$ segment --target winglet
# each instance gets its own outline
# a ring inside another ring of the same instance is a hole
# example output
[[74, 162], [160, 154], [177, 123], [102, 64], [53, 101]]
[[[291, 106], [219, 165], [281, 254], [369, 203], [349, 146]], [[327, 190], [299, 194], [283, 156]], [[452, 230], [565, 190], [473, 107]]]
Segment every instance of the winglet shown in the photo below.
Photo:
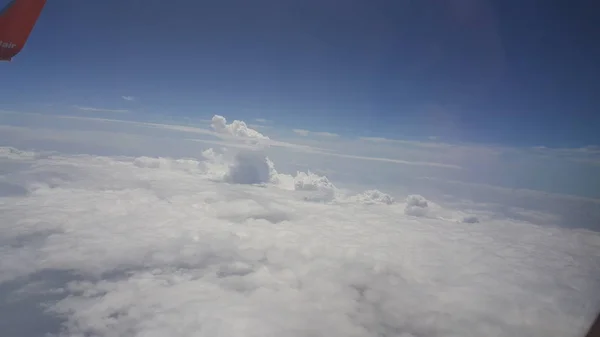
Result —
[[23, 49], [32, 30], [47, 0], [12, 0], [9, 4], [0, 11], [0, 61], [9, 61]]

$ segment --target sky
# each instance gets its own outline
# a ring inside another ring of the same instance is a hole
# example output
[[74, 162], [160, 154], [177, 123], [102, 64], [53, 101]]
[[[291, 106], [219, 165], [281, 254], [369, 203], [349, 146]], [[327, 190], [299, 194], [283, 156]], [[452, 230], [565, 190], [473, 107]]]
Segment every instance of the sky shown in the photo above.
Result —
[[[581, 147], [600, 144], [597, 90], [600, 86], [600, 51], [596, 46], [597, 27], [591, 2], [564, 3], [540, 1], [476, 1], [472, 0], [432, 1], [301, 1], [168, 1], [110, 0], [98, 2], [59, 0], [48, 3], [24, 51], [10, 64], [1, 64], [2, 77], [11, 78], [11, 85], [0, 92], [0, 107], [40, 112], [52, 103], [54, 111], [78, 106], [195, 118], [210, 118], [214, 113], [241, 119], [265, 118], [297, 128], [363, 136], [422, 140], [433, 136], [451, 142], [470, 142], [519, 146]], [[136, 99], [123, 101], [122, 96]]]

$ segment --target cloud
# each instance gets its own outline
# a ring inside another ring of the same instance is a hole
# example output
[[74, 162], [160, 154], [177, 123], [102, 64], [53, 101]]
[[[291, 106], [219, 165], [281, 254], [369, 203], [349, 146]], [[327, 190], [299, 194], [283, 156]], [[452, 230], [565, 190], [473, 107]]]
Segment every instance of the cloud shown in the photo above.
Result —
[[359, 137], [358, 139], [362, 141], [373, 143], [401, 144], [402, 145], [418, 147], [440, 149], [457, 148], [460, 146], [439, 142], [433, 140], [438, 138], [428, 137], [429, 141], [421, 141], [405, 140], [393, 139], [381, 137]]
[[540, 155], [547, 158], [554, 158], [558, 157], [562, 160], [581, 163], [591, 164], [595, 166], [600, 166], [600, 151], [598, 146], [593, 146], [589, 146], [574, 148], [550, 148], [542, 146], [533, 147], [531, 153], [534, 155]]
[[302, 172], [298, 171], [295, 176], [278, 173], [272, 161], [267, 157], [263, 151], [254, 149], [255, 150], [243, 150], [236, 153], [232, 164], [227, 167], [226, 172], [223, 176], [223, 181], [239, 184], [261, 184], [270, 183], [283, 189], [308, 192], [304, 196], [304, 200], [328, 202], [334, 200], [337, 190], [333, 184], [324, 176], [320, 176], [311, 172]]
[[393, 163], [410, 165], [421, 166], [428, 166], [460, 170], [462, 168], [457, 165], [438, 163], [432, 162], [428, 162], [410, 161], [390, 158], [372, 157], [352, 155], [342, 154], [332, 154], [333, 156], [348, 158], [375, 161]]
[[256, 124], [248, 124], [248, 127], [254, 129], [264, 129], [262, 130], [272, 129], [273, 127], [268, 125]]
[[178, 159], [174, 160], [169, 158], [157, 157], [159, 158], [147, 157], [143, 156], [134, 159], [133, 163], [134, 165], [141, 168], [169, 169], [180, 170], [187, 170], [193, 172], [198, 170], [201, 162], [193, 159]]
[[301, 129], [293, 129], [292, 131], [297, 134], [303, 136], [315, 135], [316, 136], [334, 138], [339, 137], [339, 135], [335, 133], [325, 132], [315, 132], [307, 130]]
[[[161, 129], [199, 135], [214, 136], [223, 139], [222, 141], [203, 139], [194, 139], [186, 138], [187, 141], [199, 142], [217, 144], [249, 148], [254, 148], [258, 145], [265, 147], [291, 149], [295, 151], [326, 156], [332, 156], [341, 158], [354, 159], [372, 162], [371, 161], [414, 166], [425, 166], [436, 168], [461, 169], [460, 165], [425, 161], [407, 160], [396, 158], [372, 156], [372, 149], [369, 149], [368, 155], [360, 155], [344, 153], [346, 150], [357, 148], [356, 144], [346, 144], [342, 142], [337, 142], [339, 149], [328, 149], [317, 146], [322, 144], [316, 143], [312, 145], [266, 138], [254, 137], [245, 137], [243, 132], [232, 131], [231, 127], [236, 124], [235, 121], [226, 127], [218, 130], [219, 132], [197, 127], [182, 125], [159, 123], [92, 117], [58, 115], [50, 117], [60, 120], [70, 120], [94, 123], [98, 122], [103, 123], [110, 123], [127, 125], [133, 128], [141, 127], [148, 128]], [[50, 138], [60, 138], [65, 137], [65, 132], [70, 132], [74, 133], [79, 132], [70, 128], [54, 134]], [[38, 120], [50, 118], [40, 114], [28, 113], [18, 113], [22, 115], [36, 116]], [[37, 131], [31, 134], [32, 137], [41, 138]], [[245, 126], [249, 133], [258, 132]], [[16, 130], [15, 127], [3, 126]], [[21, 128], [19, 133], [23, 133], [24, 129]], [[240, 125], [240, 131], [245, 128]], [[437, 156], [432, 158], [437, 160]]]
[[120, 113], [126, 113], [130, 111], [126, 109], [111, 109], [99, 108], [91, 107], [79, 106], [75, 105], [74, 107], [79, 110], [83, 111], [92, 112], [101, 112]]
[[417, 216], [424, 216], [428, 214], [429, 208], [429, 204], [427, 200], [423, 196], [417, 195], [409, 195], [406, 200], [406, 206], [404, 211], [406, 215]]
[[368, 190], [352, 197], [349, 199], [359, 203], [368, 205], [377, 204], [381, 204], [392, 205], [394, 202], [394, 198], [391, 196], [378, 190]]
[[387, 138], [381, 137], [359, 137], [360, 140], [371, 142], [388, 142], [392, 143], [396, 141], [395, 140]]
[[270, 138], [255, 130], [248, 127], [244, 121], [235, 120], [228, 125], [225, 117], [218, 115], [214, 115], [212, 119], [211, 127], [218, 133], [231, 135], [236, 137], [257, 139], [266, 140]]
[[302, 129], [293, 129], [292, 131], [297, 134], [303, 136], [308, 136], [310, 133], [310, 131]]
[[336, 196], [336, 192], [337, 190], [333, 184], [329, 181], [327, 177], [317, 175], [309, 171], [307, 172], [298, 172], [294, 178], [294, 191], [304, 191], [309, 192], [304, 197], [305, 200], [316, 201], [323, 201], [325, 202], [333, 200]]
[[[51, 154], [14, 148], [0, 150], [1, 178], [27, 191], [0, 199], [0, 308], [22, 309], [23, 314], [3, 324], [17, 335], [35, 328], [29, 335], [158, 336], [392, 336], [483, 336], [493, 331], [498, 336], [577, 336], [587, 327], [597, 308], [599, 283], [598, 271], [600, 235], [596, 232], [540, 225], [493, 215], [481, 223], [462, 223], [463, 211], [444, 208], [419, 195], [393, 195], [403, 203], [361, 181], [359, 189], [338, 189], [330, 179], [308, 171], [289, 174], [275, 170], [294, 157], [274, 163], [261, 151], [195, 148], [196, 157], [114, 156]], [[410, 208], [428, 209], [426, 218], [404, 214]], [[37, 322], [54, 322], [50, 324], [30, 324], [34, 314]]]
[[272, 164], [261, 151], [243, 151], [236, 154], [234, 163], [229, 168], [229, 170], [225, 176], [225, 180], [233, 183], [244, 184], [258, 184], [270, 182]]
[[339, 137], [339, 135], [335, 133], [325, 132], [314, 132], [312, 133], [318, 136], [327, 137], [333, 137], [331, 138]]
[[34, 159], [36, 155], [35, 154], [34, 152], [28, 151], [24, 151], [11, 147], [0, 147], [0, 158], [16, 160], [27, 159]]
[[469, 215], [471, 216], [465, 216], [462, 220], [462, 222], [467, 223], [475, 224], [473, 223], [479, 223], [479, 218], [473, 215]]
[[121, 96], [122, 98], [123, 99], [127, 101], [135, 101], [136, 99], [135, 97], [131, 96]]
[[[426, 194], [443, 187], [446, 193], [480, 201], [496, 199], [496, 187], [512, 190], [517, 188], [596, 199], [600, 199], [600, 181], [594, 178], [599, 174], [593, 147], [578, 149], [546, 149], [542, 150], [471, 144], [453, 144], [438, 142], [401, 141], [385, 142], [371, 142], [357, 139], [306, 137], [285, 138], [286, 132], [279, 127], [271, 129], [275, 139], [263, 140], [234, 136], [228, 133], [217, 133], [209, 127], [185, 125], [184, 121], [179, 125], [172, 119], [163, 123], [134, 120], [143, 116], [127, 113], [127, 120], [78, 115], [74, 116], [53, 116], [20, 112], [5, 112], [0, 118], [10, 124], [24, 118], [15, 125], [0, 125], [0, 143], [19, 148], [34, 146], [45, 149], [61, 148], [86, 153], [110, 153], [145, 155], [150, 147], [160, 155], [188, 156], [197, 146], [230, 146], [249, 149], [258, 147], [268, 148], [269, 157], [282, 165], [300, 165], [304, 159], [319, 162], [319, 169], [330, 169], [338, 172], [337, 185], [343, 180], [368, 180], [373, 187], [381, 190], [393, 188], [404, 193]], [[597, 213], [587, 204], [585, 212], [575, 212], [570, 204], [552, 208], [551, 212], [572, 220], [560, 220], [561, 224], [580, 227], [597, 228]], [[548, 211], [547, 204], [555, 202], [542, 197], [539, 201], [527, 203], [539, 210]], [[465, 187], [454, 189], [452, 181], [484, 186], [475, 193]], [[289, 152], [294, 153], [292, 162], [283, 164], [273, 156], [274, 152], [285, 159]], [[501, 197], [499, 204], [512, 203], [511, 198]], [[417, 181], [423, 177], [434, 178], [431, 182]], [[286, 167], [287, 172], [295, 172], [299, 167]]]

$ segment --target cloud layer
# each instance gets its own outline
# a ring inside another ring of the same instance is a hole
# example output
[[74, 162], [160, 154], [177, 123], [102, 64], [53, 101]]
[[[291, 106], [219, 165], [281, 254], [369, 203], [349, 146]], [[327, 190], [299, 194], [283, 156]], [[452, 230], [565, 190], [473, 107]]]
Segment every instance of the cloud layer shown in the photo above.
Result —
[[[261, 150], [206, 149], [195, 157], [181, 158], [50, 154], [1, 147], [2, 182], [20, 187], [19, 191], [0, 196], [0, 286], [17, 289], [0, 297], [0, 301], [11, 301], [33, 312], [42, 304], [32, 300], [41, 294], [50, 298], [41, 317], [54, 317], [63, 325], [59, 331], [37, 331], [31, 335], [53, 332], [63, 336], [466, 336], [578, 336], [585, 329], [598, 305], [600, 282], [600, 235], [594, 232], [538, 225], [486, 213], [449, 209], [417, 195], [390, 195], [371, 189], [364, 191], [338, 189], [328, 178], [309, 171], [290, 174], [278, 172], [277, 167]], [[218, 130], [243, 130], [217, 118]], [[1, 323], [17, 332], [25, 330], [16, 321]], [[463, 221], [466, 216], [477, 216], [481, 222]]]

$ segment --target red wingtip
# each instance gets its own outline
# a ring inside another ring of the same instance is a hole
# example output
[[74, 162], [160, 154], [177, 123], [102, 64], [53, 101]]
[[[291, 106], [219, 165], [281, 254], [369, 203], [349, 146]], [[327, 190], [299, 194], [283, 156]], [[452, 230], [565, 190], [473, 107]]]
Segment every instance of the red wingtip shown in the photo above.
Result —
[[47, 0], [14, 0], [0, 11], [0, 59], [9, 61], [22, 50]]

